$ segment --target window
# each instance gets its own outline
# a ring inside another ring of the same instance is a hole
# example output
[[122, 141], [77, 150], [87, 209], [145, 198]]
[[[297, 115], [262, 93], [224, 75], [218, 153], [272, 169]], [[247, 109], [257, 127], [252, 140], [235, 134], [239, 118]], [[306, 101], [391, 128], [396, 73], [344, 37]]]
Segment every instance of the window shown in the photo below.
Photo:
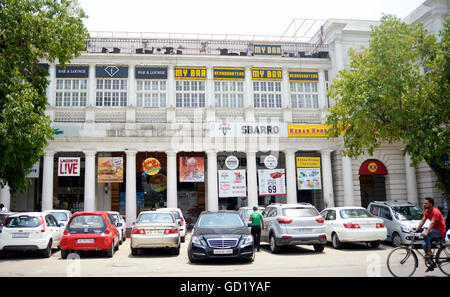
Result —
[[265, 81], [253, 81], [253, 88], [254, 108], [282, 108], [281, 99], [281, 82]]
[[244, 99], [244, 83], [240, 81], [239, 82], [233, 81], [215, 81], [214, 87], [215, 93], [215, 106], [225, 108], [242, 108]]
[[137, 80], [137, 84], [136, 88], [137, 92], [137, 107], [166, 107], [166, 80]]
[[336, 220], [336, 211], [332, 210], [331, 210], [328, 215], [328, 220]]
[[383, 218], [387, 219], [392, 220], [392, 217], [388, 208], [382, 207], [380, 207], [380, 216]]
[[96, 86], [96, 107], [118, 107], [127, 105], [127, 80], [121, 79], [97, 79]]
[[85, 107], [87, 103], [87, 79], [58, 79], [56, 85], [56, 107]]
[[186, 81], [176, 80], [176, 108], [205, 108], [205, 81]]
[[318, 84], [316, 83], [294, 82], [290, 82], [290, 86], [291, 102], [292, 108], [307, 109], [319, 109], [318, 96], [319, 98], [318, 91]]

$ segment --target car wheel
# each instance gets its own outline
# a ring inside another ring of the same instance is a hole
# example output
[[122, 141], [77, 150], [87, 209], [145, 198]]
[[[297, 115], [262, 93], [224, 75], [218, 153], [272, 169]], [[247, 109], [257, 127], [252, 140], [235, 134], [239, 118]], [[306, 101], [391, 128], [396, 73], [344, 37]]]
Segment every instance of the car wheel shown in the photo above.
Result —
[[371, 241], [370, 243], [369, 241], [369, 246], [372, 248], [378, 248], [380, 246], [380, 242], [378, 241]]
[[342, 248], [342, 243], [339, 239], [337, 234], [335, 233], [333, 233], [332, 236], [332, 244], [335, 249], [339, 249]]
[[272, 253], [278, 253], [280, 251], [280, 247], [277, 245], [275, 237], [272, 233], [270, 236], [270, 248]]
[[69, 251], [67, 250], [61, 250], [61, 258], [63, 259], [67, 259], [68, 255], [69, 255]]
[[131, 252], [133, 256], [137, 256], [138, 254], [138, 249], [136, 248], [131, 248]]
[[[117, 242], [117, 244], [114, 248], [114, 251], [118, 251], [119, 250], [120, 242], [120, 240], [118, 244]], [[114, 244], [114, 241], [113, 242]]]
[[188, 252], [188, 258], [191, 263], [197, 263], [198, 261], [198, 260], [194, 258], [190, 252]]
[[51, 238], [46, 249], [43, 250], [42, 253], [45, 258], [47, 258], [51, 257], [52, 253], [52, 241]]
[[113, 256], [114, 252], [115, 248], [114, 249], [114, 244], [113, 242], [109, 250], [106, 251], [106, 254], [108, 258], [114, 257]]
[[181, 242], [184, 243], [185, 241], [185, 236], [181, 237]]
[[322, 253], [325, 247], [325, 244], [314, 244], [313, 246], [315, 251], [320, 253], [321, 251]]
[[174, 255], [178, 256], [180, 253], [180, 247], [176, 247], [178, 248], [174, 248], [173, 251], [173, 255]]
[[402, 240], [399, 234], [397, 233], [393, 233], [392, 236], [391, 240], [394, 246], [396, 247], [400, 247], [402, 244]]

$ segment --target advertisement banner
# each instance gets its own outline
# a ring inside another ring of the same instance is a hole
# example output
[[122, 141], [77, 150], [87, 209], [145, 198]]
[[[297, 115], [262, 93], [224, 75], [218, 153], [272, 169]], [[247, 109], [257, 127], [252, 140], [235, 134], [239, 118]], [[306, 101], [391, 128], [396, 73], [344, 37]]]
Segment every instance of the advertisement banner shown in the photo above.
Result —
[[123, 157], [98, 157], [98, 161], [97, 180], [98, 183], [123, 183]]
[[281, 81], [282, 79], [282, 69], [280, 68], [253, 68], [251, 69], [252, 75], [252, 79], [255, 80], [264, 80], [277, 81]]
[[168, 68], [164, 67], [136, 67], [135, 70], [135, 78], [138, 79], [167, 79], [168, 77]]
[[95, 70], [96, 72], [96, 77], [99, 78], [128, 78], [128, 66], [127, 66], [126, 66], [104, 65], [106, 66], [96, 66]]
[[207, 77], [207, 71], [206, 67], [175, 67], [175, 79], [186, 79], [201, 80], [205, 80]]
[[56, 68], [56, 77], [67, 78], [87, 78], [89, 75], [89, 66], [67, 66], [63, 69], [61, 66], [57, 65]]
[[272, 170], [258, 170], [259, 194], [259, 196], [270, 196], [285, 195], [286, 193], [285, 173], [285, 169], [274, 169]]
[[321, 172], [320, 168], [297, 168], [298, 188], [300, 190], [320, 190], [321, 188]]
[[296, 163], [298, 168], [320, 168], [321, 166], [320, 162], [321, 158], [319, 157], [297, 157], [296, 159]]
[[213, 72], [214, 80], [238, 80], [240, 81], [245, 80], [245, 68], [230, 68], [214, 67]]
[[204, 157], [199, 157], [179, 156], [179, 164], [180, 182], [204, 182]]
[[330, 126], [321, 124], [289, 124], [288, 127], [288, 137], [327, 137], [326, 133]]
[[238, 197], [246, 197], [246, 183], [245, 170], [243, 169], [241, 170], [219, 170], [218, 173], [219, 195], [219, 198]]
[[254, 43], [253, 46], [253, 55], [256, 56], [281, 56], [281, 44], [268, 44], [258, 43]]
[[37, 162], [36, 162], [30, 170], [28, 176], [27, 174], [26, 178], [39, 178], [39, 173], [40, 161], [39, 161]]
[[81, 165], [79, 157], [59, 157], [58, 160], [58, 176], [62, 177], [75, 176], [80, 176], [80, 169]]
[[290, 82], [318, 82], [319, 80], [319, 73], [316, 71], [289, 71], [288, 73]]
[[146, 175], [152, 176], [158, 174], [161, 169], [162, 169], [161, 164], [156, 158], [147, 158], [142, 162], [141, 171], [143, 176]]

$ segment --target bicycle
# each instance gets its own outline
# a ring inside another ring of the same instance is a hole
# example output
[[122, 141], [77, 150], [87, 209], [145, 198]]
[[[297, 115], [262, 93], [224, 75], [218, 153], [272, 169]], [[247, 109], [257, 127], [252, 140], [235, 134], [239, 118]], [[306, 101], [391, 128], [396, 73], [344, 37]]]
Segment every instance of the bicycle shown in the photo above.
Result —
[[395, 277], [411, 277], [415, 272], [419, 264], [416, 252], [424, 259], [427, 268], [436, 265], [445, 275], [450, 276], [450, 245], [445, 243], [445, 239], [431, 240], [435, 245], [432, 256], [430, 257], [426, 257], [426, 253], [422, 254], [415, 246], [415, 241], [421, 237], [413, 237], [411, 245], [403, 245], [392, 250], [387, 257], [387, 266], [390, 273]]

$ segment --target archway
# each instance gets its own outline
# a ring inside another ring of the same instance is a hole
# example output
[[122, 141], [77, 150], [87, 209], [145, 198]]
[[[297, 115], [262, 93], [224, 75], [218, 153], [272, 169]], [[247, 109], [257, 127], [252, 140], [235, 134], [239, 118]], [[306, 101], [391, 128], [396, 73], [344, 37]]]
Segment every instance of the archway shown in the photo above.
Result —
[[386, 201], [386, 195], [385, 176], [389, 173], [384, 165], [384, 164], [377, 160], [367, 160], [363, 162], [359, 170], [361, 205], [362, 207], [367, 208], [370, 202], [375, 201]]

